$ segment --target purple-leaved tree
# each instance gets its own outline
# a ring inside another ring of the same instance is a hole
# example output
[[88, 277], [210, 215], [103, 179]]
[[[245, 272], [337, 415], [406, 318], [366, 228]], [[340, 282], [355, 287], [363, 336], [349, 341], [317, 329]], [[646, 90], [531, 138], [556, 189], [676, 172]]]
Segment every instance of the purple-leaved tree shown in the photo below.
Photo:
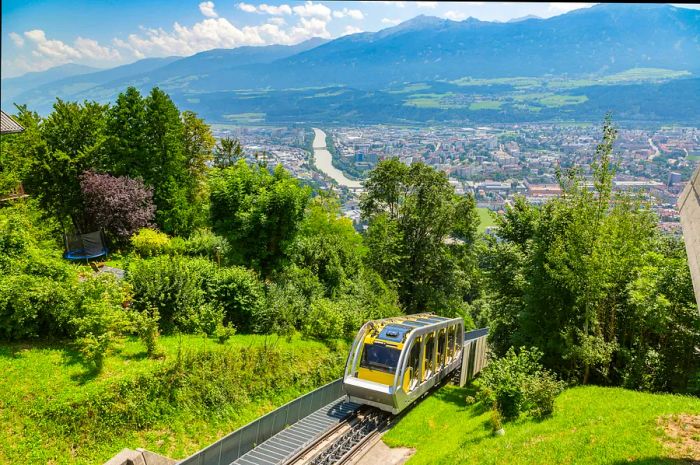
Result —
[[155, 213], [155, 207], [153, 203], [153, 193], [152, 189], [144, 185], [143, 181], [123, 176], [116, 177], [108, 174], [101, 174], [86, 170], [80, 177], [80, 184], [85, 208], [85, 212], [89, 222], [96, 228], [103, 228], [112, 239], [120, 243], [124, 243], [138, 230], [145, 227], [152, 227]]

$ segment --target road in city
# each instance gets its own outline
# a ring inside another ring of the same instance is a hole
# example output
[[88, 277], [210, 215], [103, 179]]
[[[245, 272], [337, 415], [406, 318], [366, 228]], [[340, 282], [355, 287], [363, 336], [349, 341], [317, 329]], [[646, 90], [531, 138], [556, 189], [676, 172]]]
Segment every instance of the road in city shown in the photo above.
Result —
[[326, 136], [325, 132], [317, 128], [313, 128], [314, 133], [315, 135], [313, 144], [314, 160], [316, 167], [325, 174], [335, 180], [339, 185], [354, 189], [362, 188], [361, 182], [347, 178], [342, 171], [333, 166], [331, 153], [327, 150], [326, 141]]

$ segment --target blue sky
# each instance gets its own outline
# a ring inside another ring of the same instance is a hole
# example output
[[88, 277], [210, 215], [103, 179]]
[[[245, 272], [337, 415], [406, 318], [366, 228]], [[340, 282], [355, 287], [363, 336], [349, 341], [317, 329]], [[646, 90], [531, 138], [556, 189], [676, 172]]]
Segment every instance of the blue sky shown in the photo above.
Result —
[[[80, 0], [2, 0], [2, 78], [10, 77], [67, 63], [79, 63], [99, 67], [111, 67], [147, 57], [179, 55], [184, 56], [213, 48], [230, 48], [246, 45], [294, 44], [313, 37], [335, 38], [350, 33], [383, 29], [422, 14], [462, 21], [471, 16], [481, 20], [503, 21], [528, 15], [550, 17], [580, 8], [590, 7], [592, 3], [510, 3], [470, 2], [452, 3], [389, 1], [366, 2], [280, 1], [258, 2], [251, 1], [115, 0], [94, 1]], [[700, 5], [682, 5], [696, 8]]]

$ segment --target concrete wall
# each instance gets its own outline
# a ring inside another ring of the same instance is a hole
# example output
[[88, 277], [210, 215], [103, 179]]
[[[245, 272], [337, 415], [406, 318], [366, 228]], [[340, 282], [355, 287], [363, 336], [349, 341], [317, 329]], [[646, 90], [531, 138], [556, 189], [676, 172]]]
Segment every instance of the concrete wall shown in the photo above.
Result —
[[680, 212], [684, 238], [696, 299], [700, 308], [700, 166], [697, 167], [690, 181], [680, 196], [678, 204]]

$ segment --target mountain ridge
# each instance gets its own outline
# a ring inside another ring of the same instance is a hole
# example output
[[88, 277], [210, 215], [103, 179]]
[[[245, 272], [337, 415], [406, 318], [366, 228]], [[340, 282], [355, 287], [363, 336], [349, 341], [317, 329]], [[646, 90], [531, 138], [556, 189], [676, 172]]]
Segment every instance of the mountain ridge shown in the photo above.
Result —
[[[65, 78], [58, 87], [50, 83], [17, 96], [45, 113], [54, 96], [109, 101], [131, 84], [146, 93], [152, 86], [159, 86], [184, 105], [204, 112], [200, 105], [205, 95], [226, 92], [254, 91], [261, 92], [319, 87], [355, 89], [362, 92], [398, 89], [405, 84], [427, 82], [456, 82], [461, 79], [515, 79], [553, 77], [579, 80], [650, 68], [700, 75], [700, 11], [663, 5], [602, 4], [546, 19], [533, 18], [504, 23], [483, 21], [473, 18], [458, 21], [421, 15], [395, 26], [378, 31], [353, 34], [330, 40], [314, 39], [292, 46], [241, 47], [234, 49], [215, 49], [176, 59], [144, 71], [127, 73], [117, 76], [113, 70], [105, 70], [99, 82], [88, 82], [93, 76]], [[490, 84], [483, 90], [490, 94], [498, 88]], [[464, 99], [478, 102], [467, 92]], [[503, 89], [517, 97], [518, 90]], [[464, 94], [464, 88], [448, 91]], [[236, 108], [230, 108], [227, 113], [237, 113]]]

